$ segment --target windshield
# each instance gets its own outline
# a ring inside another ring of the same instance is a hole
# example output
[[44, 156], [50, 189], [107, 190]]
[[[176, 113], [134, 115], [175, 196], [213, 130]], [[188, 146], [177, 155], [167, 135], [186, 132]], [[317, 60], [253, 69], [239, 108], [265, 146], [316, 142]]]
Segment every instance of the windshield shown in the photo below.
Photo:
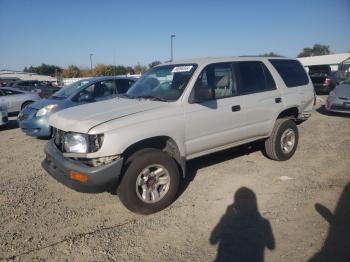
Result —
[[196, 69], [197, 65], [193, 64], [181, 64], [179, 65], [167, 65], [156, 67], [151, 69], [142, 76], [128, 91], [125, 96], [132, 98], [141, 98], [158, 100], [165, 101], [174, 101], [178, 99], [181, 95], [186, 87], [187, 84]]
[[66, 98], [75, 93], [84, 85], [90, 82], [90, 80], [86, 79], [82, 80], [80, 80], [73, 83], [64, 87], [58, 91], [54, 93], [53, 97], [64, 98]]

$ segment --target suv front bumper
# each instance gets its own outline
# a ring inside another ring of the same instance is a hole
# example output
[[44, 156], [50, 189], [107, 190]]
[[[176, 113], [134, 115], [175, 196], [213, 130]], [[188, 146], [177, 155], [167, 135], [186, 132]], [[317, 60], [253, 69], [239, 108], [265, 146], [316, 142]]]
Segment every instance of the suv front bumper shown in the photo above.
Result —
[[[96, 167], [91, 167], [84, 164], [79, 161], [67, 158], [58, 150], [51, 140], [46, 146], [45, 149], [46, 158], [42, 161], [42, 167], [54, 178], [59, 182], [74, 190], [81, 192], [97, 193], [100, 192], [110, 191], [116, 188], [119, 181], [120, 176], [123, 163], [123, 158], [120, 158], [108, 164]], [[73, 171], [83, 175], [87, 178], [86, 182], [82, 182], [72, 179], [69, 174]]]

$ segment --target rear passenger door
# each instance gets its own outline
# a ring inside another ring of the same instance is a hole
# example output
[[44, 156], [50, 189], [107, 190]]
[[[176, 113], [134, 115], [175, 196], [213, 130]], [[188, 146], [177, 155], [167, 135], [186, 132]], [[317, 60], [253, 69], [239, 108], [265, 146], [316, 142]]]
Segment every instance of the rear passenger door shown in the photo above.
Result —
[[245, 122], [247, 135], [251, 138], [257, 138], [267, 136], [270, 132], [274, 124], [277, 113], [281, 111], [282, 107], [282, 99], [280, 91], [278, 90], [274, 80], [270, 72], [264, 63], [260, 61], [242, 61], [237, 63], [237, 68], [239, 77], [238, 94], [244, 98], [244, 106], [242, 110], [245, 116]]

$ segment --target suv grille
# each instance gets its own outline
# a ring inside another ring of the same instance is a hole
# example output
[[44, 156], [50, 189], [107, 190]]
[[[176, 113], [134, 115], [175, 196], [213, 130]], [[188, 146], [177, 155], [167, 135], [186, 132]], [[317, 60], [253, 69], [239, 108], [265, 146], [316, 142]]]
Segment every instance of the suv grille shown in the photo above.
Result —
[[53, 134], [52, 138], [54, 142], [54, 143], [58, 149], [62, 152], [64, 152], [64, 148], [63, 146], [64, 144], [64, 140], [63, 142], [65, 132], [61, 130], [54, 128], [53, 130]]

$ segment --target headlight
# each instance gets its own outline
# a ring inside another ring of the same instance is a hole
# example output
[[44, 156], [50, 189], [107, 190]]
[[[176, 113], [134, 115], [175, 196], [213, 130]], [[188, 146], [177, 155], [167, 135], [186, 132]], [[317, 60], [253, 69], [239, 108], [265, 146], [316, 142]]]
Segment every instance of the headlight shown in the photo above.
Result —
[[330, 97], [334, 97], [335, 95], [335, 91], [334, 90], [330, 92], [329, 95]]
[[71, 133], [67, 133], [64, 138], [64, 148], [65, 152], [70, 153], [88, 153], [89, 145], [88, 141], [88, 137], [86, 135], [82, 134]]
[[53, 105], [48, 105], [40, 109], [36, 114], [36, 116], [41, 117], [39, 116], [43, 116], [47, 114], [52, 111], [52, 110], [58, 106], [57, 104], [51, 104]]
[[62, 138], [58, 135], [56, 130], [53, 137], [55, 143], [58, 147], [63, 149], [63, 152], [70, 153], [92, 153], [98, 151], [101, 147], [103, 142], [104, 136], [103, 134], [93, 135], [84, 134], [78, 133], [66, 133], [62, 135]]

